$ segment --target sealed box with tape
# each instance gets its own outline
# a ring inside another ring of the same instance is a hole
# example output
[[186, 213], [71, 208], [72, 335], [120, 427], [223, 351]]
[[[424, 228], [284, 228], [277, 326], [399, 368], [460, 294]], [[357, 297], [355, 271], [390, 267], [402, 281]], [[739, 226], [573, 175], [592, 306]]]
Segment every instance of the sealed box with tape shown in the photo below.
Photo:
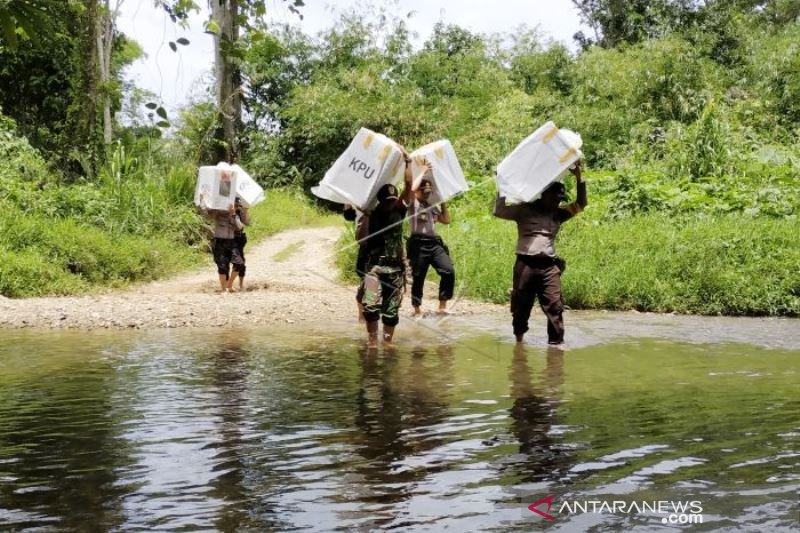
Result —
[[231, 168], [221, 168], [214, 166], [204, 166], [199, 168], [194, 198], [194, 204], [204, 209], [215, 210], [227, 210], [229, 206], [233, 205], [237, 194], [237, 176], [236, 171]]
[[[421, 181], [420, 175], [426, 162], [432, 166], [432, 176], [430, 176], [433, 188], [430, 200], [431, 203], [438, 203], [447, 201], [459, 194], [468, 190], [468, 185], [453, 148], [450, 142], [446, 140], [441, 140], [426, 145], [416, 150], [410, 155], [412, 160], [412, 171], [415, 181]], [[418, 187], [420, 183], [414, 182], [414, 188]]]
[[500, 195], [505, 197], [508, 203], [530, 202], [538, 198], [543, 190], [551, 183], [562, 179], [570, 167], [583, 157], [581, 150], [582, 141], [579, 135], [569, 130], [557, 128], [553, 122], [547, 122], [519, 144], [500, 164], [497, 169], [496, 181]]
[[386, 183], [396, 184], [403, 179], [404, 166], [402, 153], [396, 143], [387, 137], [362, 127], [351, 144], [326, 173], [318, 187], [313, 188], [312, 192], [321, 198], [350, 204], [362, 211], [371, 210], [376, 203], [377, 190]]

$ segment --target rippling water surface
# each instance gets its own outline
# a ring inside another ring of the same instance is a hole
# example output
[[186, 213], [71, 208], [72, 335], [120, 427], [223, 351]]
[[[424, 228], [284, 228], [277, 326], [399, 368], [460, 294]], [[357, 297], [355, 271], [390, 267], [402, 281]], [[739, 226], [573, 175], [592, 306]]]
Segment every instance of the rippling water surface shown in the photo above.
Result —
[[[679, 333], [685, 323], [664, 318], [650, 328], [633, 329], [642, 337], [621, 336], [580, 343], [562, 353], [535, 344], [517, 349], [499, 334], [479, 330], [439, 343], [428, 330], [407, 326], [394, 349], [367, 350], [353, 328], [319, 337], [296, 330], [184, 331], [113, 333], [6, 333], [0, 337], [0, 530], [250, 530], [269, 531], [396, 530], [509, 531], [797, 530], [800, 463], [799, 345], [771, 347], [725, 343], [724, 329], [742, 333], [735, 321], [714, 322], [707, 333], [715, 344], [674, 342], [663, 328]], [[703, 525], [665, 525], [666, 515], [652, 512], [568, 512], [565, 501], [648, 502], [660, 500], [701, 502]], [[754, 330], [783, 340], [799, 323], [777, 322]], [[553, 494], [552, 521], [528, 510], [528, 505]], [[590, 339], [591, 321], [582, 330]], [[594, 332], [604, 329], [598, 317]]]

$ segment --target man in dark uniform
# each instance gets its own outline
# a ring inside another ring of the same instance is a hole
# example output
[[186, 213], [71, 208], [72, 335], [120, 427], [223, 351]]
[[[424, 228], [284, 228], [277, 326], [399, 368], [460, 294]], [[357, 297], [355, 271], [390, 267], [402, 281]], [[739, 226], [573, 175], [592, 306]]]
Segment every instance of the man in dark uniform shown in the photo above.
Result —
[[433, 266], [440, 277], [439, 296], [439, 313], [446, 313], [446, 302], [453, 297], [455, 278], [454, 266], [447, 247], [435, 229], [435, 223], [450, 224], [451, 218], [445, 202], [438, 205], [430, 205], [429, 201], [433, 188], [430, 174], [431, 170], [430, 165], [426, 165], [426, 174], [414, 191], [415, 197], [409, 206], [410, 225], [411, 229], [407, 249], [412, 271], [412, 304], [415, 316], [420, 316], [424, 283], [429, 267]]
[[383, 340], [388, 343], [392, 340], [394, 331], [399, 319], [399, 310], [402, 300], [405, 281], [404, 270], [403, 230], [402, 226], [411, 192], [411, 180], [410, 159], [407, 153], [403, 151], [405, 162], [404, 190], [401, 196], [396, 187], [390, 184], [383, 185], [377, 193], [378, 205], [369, 215], [369, 235], [366, 241], [367, 256], [364, 281], [363, 310], [370, 345], [375, 346], [378, 340], [378, 320], [383, 321]]
[[551, 184], [542, 194], [541, 198], [533, 202], [507, 206], [504, 198], [498, 195], [493, 214], [499, 218], [516, 221], [518, 230], [517, 257], [514, 269], [511, 303], [514, 334], [518, 343], [523, 342], [524, 335], [528, 330], [528, 323], [534, 300], [538, 297], [540, 305], [548, 320], [548, 343], [555, 345], [563, 343], [564, 332], [560, 277], [564, 269], [564, 263], [555, 253], [555, 239], [561, 225], [583, 210], [587, 203], [586, 185], [582, 178], [580, 161], [570, 170], [577, 179], [577, 201], [563, 207], [559, 204], [566, 199], [564, 184], [557, 182]]

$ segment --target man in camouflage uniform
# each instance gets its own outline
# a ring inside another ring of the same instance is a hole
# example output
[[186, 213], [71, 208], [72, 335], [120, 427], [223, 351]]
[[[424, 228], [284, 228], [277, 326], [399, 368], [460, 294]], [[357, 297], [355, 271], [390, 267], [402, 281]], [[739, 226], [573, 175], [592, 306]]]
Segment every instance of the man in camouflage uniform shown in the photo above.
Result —
[[406, 166], [404, 180], [404, 192], [399, 196], [396, 186], [389, 184], [383, 185], [377, 194], [378, 205], [369, 217], [369, 236], [365, 244], [367, 256], [364, 281], [363, 310], [370, 345], [377, 345], [378, 337], [378, 320], [383, 322], [383, 342], [391, 342], [395, 328], [399, 321], [399, 310], [403, 296], [405, 280], [405, 264], [403, 240], [403, 223], [411, 191], [412, 179], [408, 154], [403, 150]]

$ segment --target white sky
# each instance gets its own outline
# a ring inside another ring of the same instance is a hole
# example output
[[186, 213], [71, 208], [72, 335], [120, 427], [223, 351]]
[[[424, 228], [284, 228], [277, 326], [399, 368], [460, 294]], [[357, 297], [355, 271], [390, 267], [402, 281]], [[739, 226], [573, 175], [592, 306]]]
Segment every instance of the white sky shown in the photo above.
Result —
[[[124, 0], [118, 23], [119, 29], [139, 43], [148, 56], [128, 68], [128, 76], [137, 86], [154, 92], [170, 111], [184, 104], [204, 87], [203, 78], [208, 79], [213, 65], [213, 48], [212, 37], [202, 31], [203, 23], [208, 17], [207, 12], [191, 15], [191, 28], [184, 30], [173, 24], [160, 8], [155, 8], [153, 0]], [[543, 34], [574, 49], [572, 35], [581, 28], [578, 14], [570, 0], [499, 0], [491, 1], [435, 0], [388, 0], [387, 5], [396, 5], [397, 14], [403, 16], [410, 12], [415, 12], [409, 22], [411, 29], [419, 34], [419, 44], [430, 35], [433, 25], [439, 21], [459, 25], [477, 33], [509, 33], [523, 24], [532, 28], [538, 26]], [[306, 0], [306, 6], [301, 8], [303, 20], [288, 11], [281, 0], [268, 0], [268, 13], [270, 19], [295, 24], [308, 34], [313, 35], [330, 26], [334, 19], [332, 9], [342, 10], [359, 5], [356, 0]], [[190, 46], [179, 46], [178, 54], [172, 51], [167, 43], [183, 36], [190, 41]], [[195, 0], [200, 5], [206, 6], [206, 0]]]

